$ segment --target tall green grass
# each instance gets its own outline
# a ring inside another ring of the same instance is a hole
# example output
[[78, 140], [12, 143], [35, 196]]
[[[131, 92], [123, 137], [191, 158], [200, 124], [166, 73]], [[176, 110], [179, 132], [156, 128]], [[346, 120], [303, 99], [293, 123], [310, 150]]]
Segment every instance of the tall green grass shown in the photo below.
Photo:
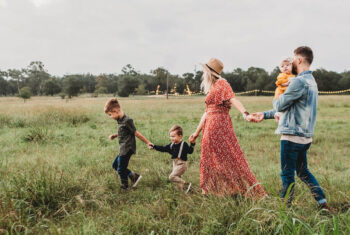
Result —
[[[117, 131], [117, 124], [103, 113], [103, 106], [108, 98], [77, 98], [67, 103], [59, 99], [35, 97], [24, 104], [21, 100], [0, 98], [0, 234], [184, 234], [350, 234], [350, 182], [349, 157], [350, 137], [349, 96], [328, 96], [320, 98], [316, 132], [309, 154], [309, 167], [325, 190], [329, 203], [336, 211], [332, 216], [319, 210], [308, 189], [300, 180], [296, 180], [294, 204], [289, 208], [279, 198], [280, 183], [279, 136], [273, 135], [276, 124], [271, 120], [258, 124], [246, 123], [237, 111], [232, 110], [231, 115], [236, 133], [252, 170], [269, 195], [268, 199], [252, 200], [242, 197], [226, 197], [202, 196], [199, 186], [199, 171], [200, 141], [196, 145], [194, 154], [189, 157], [189, 167], [183, 178], [193, 183], [193, 191], [187, 195], [176, 191], [168, 179], [171, 168], [170, 155], [148, 150], [142, 142], [137, 141], [137, 154], [131, 158], [129, 167], [144, 176], [137, 189], [126, 192], [119, 189], [119, 178], [111, 166], [118, 149], [117, 141], [108, 141], [108, 135]], [[173, 98], [168, 100], [137, 97], [120, 100], [124, 111], [135, 120], [136, 128], [154, 143], [165, 144], [169, 143], [168, 130], [174, 123], [183, 126], [186, 140], [195, 129], [205, 108], [203, 97], [187, 98]], [[241, 97], [240, 99], [250, 112], [271, 109], [271, 97]]]

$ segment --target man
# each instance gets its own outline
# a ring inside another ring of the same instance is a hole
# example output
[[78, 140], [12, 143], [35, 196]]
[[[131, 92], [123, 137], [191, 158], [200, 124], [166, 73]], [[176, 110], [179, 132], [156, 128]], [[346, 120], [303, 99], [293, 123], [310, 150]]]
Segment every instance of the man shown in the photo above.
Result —
[[[318, 90], [317, 85], [310, 69], [313, 59], [313, 53], [310, 47], [303, 46], [294, 50], [293, 69], [298, 74], [296, 78], [293, 78], [284, 94], [280, 95], [278, 99], [273, 102], [274, 110], [253, 114], [252, 121], [260, 122], [264, 119], [279, 119], [279, 123], [275, 134], [282, 134], [281, 139], [281, 170], [282, 186], [281, 197], [285, 198], [289, 192], [288, 204], [291, 204], [294, 188], [295, 178], [294, 180], [295, 170], [298, 177], [309, 187], [320, 208], [331, 211], [327, 204], [325, 195], [316, 179], [307, 167], [307, 152], [311, 144], [315, 125], [318, 100]], [[283, 112], [280, 118], [274, 113]]]

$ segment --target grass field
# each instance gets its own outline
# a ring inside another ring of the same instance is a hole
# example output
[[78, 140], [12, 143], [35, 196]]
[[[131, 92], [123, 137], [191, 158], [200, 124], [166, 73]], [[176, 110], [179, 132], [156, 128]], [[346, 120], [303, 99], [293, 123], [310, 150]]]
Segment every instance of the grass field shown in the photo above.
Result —
[[[330, 205], [337, 211], [333, 216], [318, 212], [316, 203], [305, 185], [297, 179], [294, 205], [287, 209], [279, 198], [280, 185], [279, 136], [273, 134], [277, 124], [271, 119], [258, 124], [245, 122], [236, 110], [230, 111], [235, 131], [252, 170], [270, 197], [259, 201], [253, 201], [243, 198], [202, 196], [199, 187], [200, 140], [196, 145], [194, 154], [189, 157], [189, 168], [184, 177], [193, 183], [194, 191], [187, 195], [177, 192], [167, 179], [171, 169], [170, 155], [148, 150], [145, 144], [137, 140], [137, 154], [132, 157], [129, 167], [144, 176], [137, 189], [124, 192], [119, 189], [120, 183], [111, 165], [118, 150], [117, 141], [108, 141], [108, 135], [116, 132], [117, 124], [102, 112], [108, 97], [92, 98], [75, 98], [67, 102], [58, 98], [35, 97], [25, 103], [17, 98], [0, 98], [0, 234], [28, 233], [33, 234], [222, 234], [350, 234], [350, 96], [321, 96], [315, 134], [308, 158], [309, 166], [325, 191]], [[194, 131], [204, 110], [204, 97], [163, 99], [153, 98], [132, 97], [120, 100], [124, 111], [135, 120], [136, 128], [155, 144], [169, 144], [168, 130], [174, 123], [184, 127], [185, 139]], [[271, 108], [271, 97], [238, 97], [250, 112], [267, 110]]]

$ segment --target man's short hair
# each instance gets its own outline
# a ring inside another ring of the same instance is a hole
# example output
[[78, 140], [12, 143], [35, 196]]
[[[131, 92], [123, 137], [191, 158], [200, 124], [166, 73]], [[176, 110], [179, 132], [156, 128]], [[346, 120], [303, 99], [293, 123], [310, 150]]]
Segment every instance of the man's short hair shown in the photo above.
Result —
[[105, 113], [113, 111], [113, 109], [120, 109], [120, 105], [117, 99], [115, 98], [113, 98], [108, 101], [107, 102], [105, 105], [104, 109]]
[[311, 65], [313, 61], [313, 52], [311, 48], [307, 46], [302, 46], [300, 47], [299, 47], [294, 50], [294, 54], [302, 56], [309, 65]]
[[176, 131], [176, 133], [177, 135], [182, 136], [183, 135], [183, 131], [182, 127], [178, 125], [175, 125], [171, 127], [169, 131], [169, 133], [175, 131]]

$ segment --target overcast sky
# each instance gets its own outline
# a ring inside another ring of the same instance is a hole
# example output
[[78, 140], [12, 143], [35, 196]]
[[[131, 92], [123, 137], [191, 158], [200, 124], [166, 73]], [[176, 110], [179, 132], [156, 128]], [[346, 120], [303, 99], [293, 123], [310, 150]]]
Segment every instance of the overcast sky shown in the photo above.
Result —
[[283, 57], [290, 55], [297, 46], [308, 45], [314, 50], [315, 58], [313, 68], [321, 67], [340, 72], [350, 69], [350, 1], [331, 0], [293, 0], [287, 1], [275, 0], [196, 0], [54, 0], [0, 0], [0, 69], [25, 68], [30, 61], [41, 60], [51, 74], [60, 75], [71, 73], [120, 73], [122, 67], [130, 62], [138, 71], [147, 72], [161, 65], [173, 73], [180, 74], [193, 71], [200, 62], [205, 62], [211, 57], [216, 57], [222, 60], [225, 66], [224, 71], [230, 71], [238, 67], [245, 69], [251, 66], [261, 67], [271, 71]]

